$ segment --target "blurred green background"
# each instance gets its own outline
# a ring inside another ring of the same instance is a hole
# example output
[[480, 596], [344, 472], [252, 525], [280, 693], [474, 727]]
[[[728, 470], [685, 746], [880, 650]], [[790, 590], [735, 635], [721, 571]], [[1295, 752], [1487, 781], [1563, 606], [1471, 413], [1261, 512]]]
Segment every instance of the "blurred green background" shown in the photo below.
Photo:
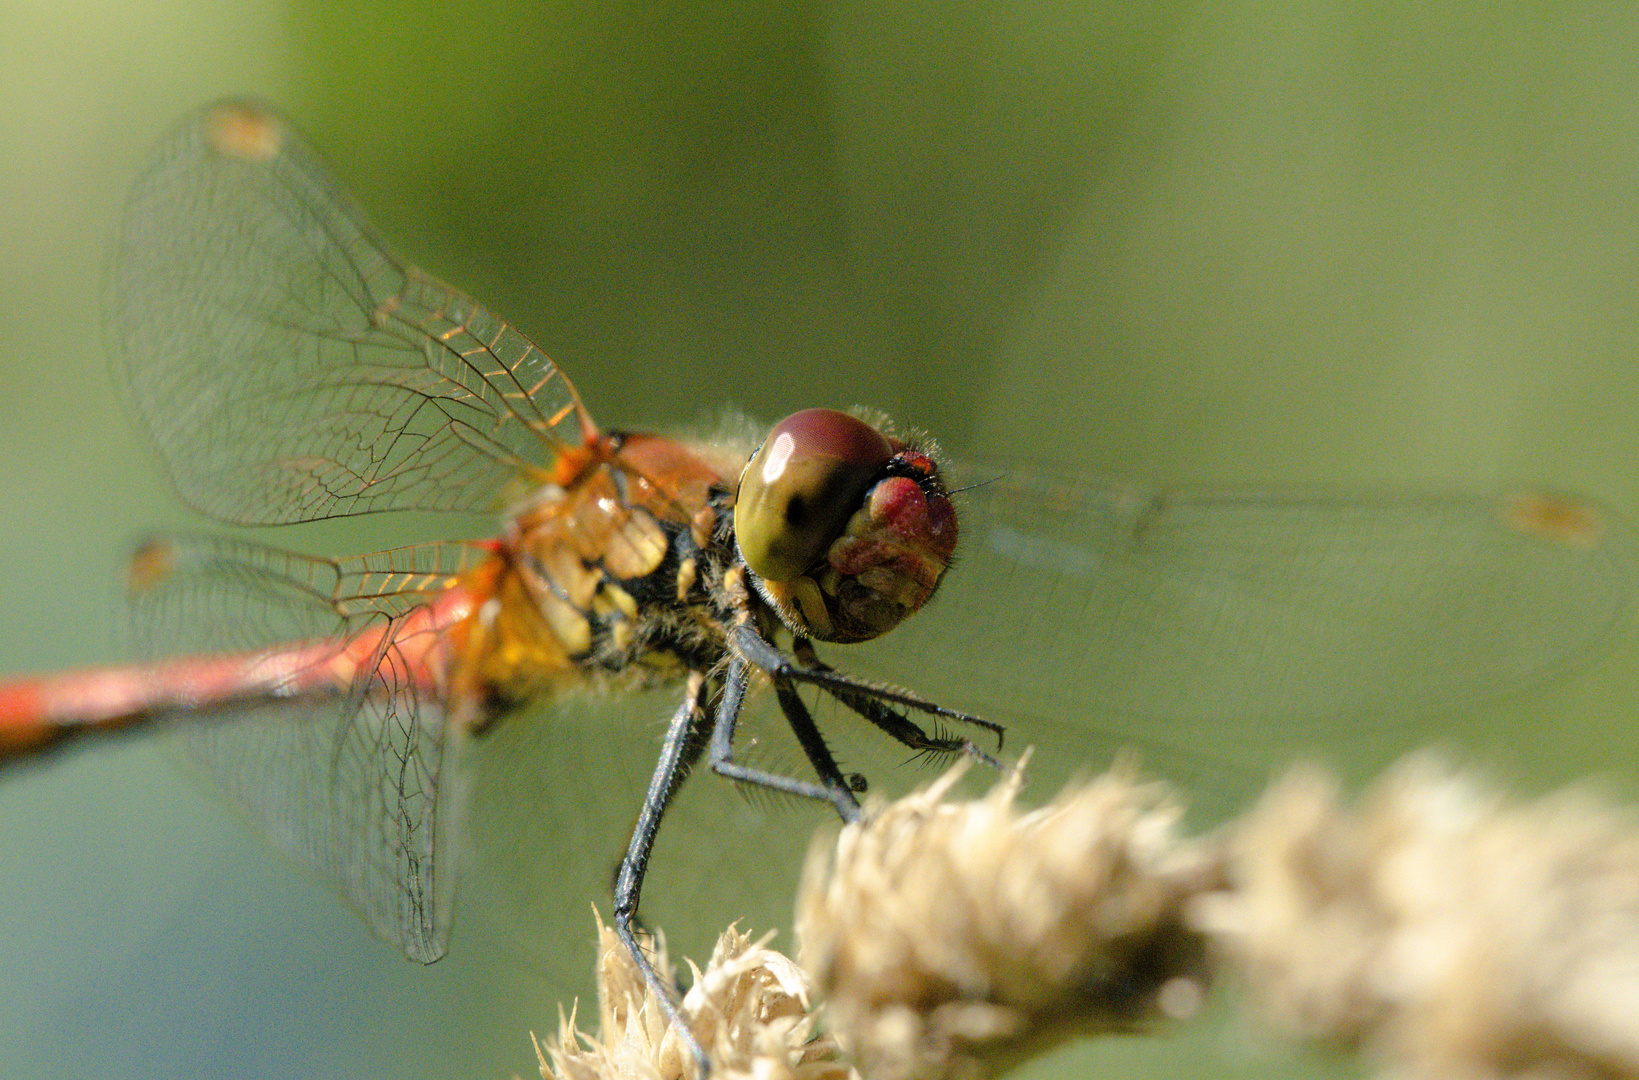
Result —
[[[562, 362], [605, 423], [672, 428], [732, 403], [767, 418], [810, 404], [879, 406], [960, 446], [1146, 480], [1472, 486], [1535, 479], [1589, 492], [1639, 517], [1639, 292], [1639, 11], [1619, 5], [1098, 5], [1069, 3], [756, 5], [222, 3], [0, 4], [0, 375], [1, 672], [73, 666], [122, 656], [121, 565], [145, 530], [192, 523], [115, 402], [100, 343], [97, 288], [104, 242], [143, 154], [177, 116], [222, 93], [255, 92], [279, 104], [307, 132], [402, 254], [486, 301]], [[262, 848], [151, 746], [133, 744], [82, 755], [0, 785], [0, 1071], [11, 1077], [501, 1077], [533, 1070], [528, 1032], [548, 1032], [590, 963], [588, 909], [619, 847], [607, 828], [555, 819], [480, 845], [450, 958], [422, 971], [379, 943], [329, 894]], [[1594, 772], [1629, 790], [1639, 679], [1628, 634], [1574, 675], [1418, 731], [1393, 732], [1374, 753], [1447, 737], [1527, 790]], [[646, 702], [646, 729], [609, 705], [512, 735], [475, 814], [478, 829], [615, 742], [631, 770], [607, 785], [625, 797], [641, 780], [660, 703]], [[1325, 1075], [1338, 1064], [1265, 1049], [1232, 1024], [1165, 1039], [1106, 1040], [1037, 1067], [1145, 1075]], [[781, 818], [746, 860], [796, 863], [812, 815], [799, 807]], [[1228, 729], [1194, 754], [1234, 762], [1238, 735]], [[684, 922], [663, 890], [648, 909], [662, 926]], [[732, 798], [693, 813], [760, 814]], [[770, 884], [759, 927], [788, 903]], [[517, 915], [543, 920], [520, 947]], [[689, 862], [686, 820], [671, 861]]]

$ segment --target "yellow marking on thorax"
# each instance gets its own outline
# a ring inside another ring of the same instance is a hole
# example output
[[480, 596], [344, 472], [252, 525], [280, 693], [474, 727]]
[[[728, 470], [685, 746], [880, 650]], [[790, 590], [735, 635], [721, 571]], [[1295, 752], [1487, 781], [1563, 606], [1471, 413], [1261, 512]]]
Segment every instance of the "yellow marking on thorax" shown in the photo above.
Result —
[[[511, 562], [499, 559], [484, 568], [490, 595], [472, 615], [466, 662], [472, 666], [468, 677], [475, 691], [511, 700], [524, 700], [547, 696], [568, 688], [578, 680], [579, 671], [571, 656], [580, 650], [546, 618]], [[563, 620], [573, 633], [573, 620]]]

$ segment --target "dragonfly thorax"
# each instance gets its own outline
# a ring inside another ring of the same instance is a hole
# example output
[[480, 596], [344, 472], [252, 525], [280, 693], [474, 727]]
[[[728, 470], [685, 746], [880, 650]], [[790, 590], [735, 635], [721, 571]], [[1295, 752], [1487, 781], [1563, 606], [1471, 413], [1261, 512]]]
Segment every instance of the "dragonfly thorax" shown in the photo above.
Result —
[[494, 599], [475, 605], [462, 660], [475, 695], [507, 709], [575, 687], [633, 690], [677, 681], [688, 670], [710, 669], [724, 654], [732, 604], [718, 593], [725, 571], [736, 558], [726, 509], [731, 496], [719, 466], [683, 443], [650, 435], [610, 433], [584, 446], [566, 449], [554, 467], [575, 482], [544, 484], [516, 503], [492, 557], [468, 575], [467, 586], [476, 596]]

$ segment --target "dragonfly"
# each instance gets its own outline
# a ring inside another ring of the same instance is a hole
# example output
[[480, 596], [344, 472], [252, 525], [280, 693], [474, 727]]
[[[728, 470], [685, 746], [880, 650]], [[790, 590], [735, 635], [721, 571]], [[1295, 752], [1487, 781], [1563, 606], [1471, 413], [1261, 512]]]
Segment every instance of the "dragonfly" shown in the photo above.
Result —
[[[1436, 711], [1540, 679], [1590, 651], [1622, 621], [1637, 577], [1634, 533], [1616, 514], [1578, 495], [1537, 488], [1450, 494], [1166, 490], [955, 459], [872, 414], [803, 409], [766, 432], [693, 442], [598, 427], [566, 373], [519, 332], [464, 295], [392, 256], [313, 149], [266, 104], [229, 99], [186, 117], [161, 144], [133, 191], [114, 248], [104, 307], [119, 381], [183, 499], [225, 526], [272, 526], [381, 513], [476, 511], [499, 516], [499, 534], [335, 558], [276, 548], [233, 535], [167, 536], [143, 544], [131, 562], [133, 600], [157, 655], [135, 664], [17, 680], [0, 688], [0, 758], [26, 762], [115, 733], [182, 725], [190, 754], [276, 845], [326, 876], [375, 931], [425, 963], [449, 947], [469, 748], [531, 704], [577, 692], [681, 688], [615, 884], [615, 922], [648, 978], [664, 990], [636, 938], [638, 905], [656, 833], [683, 780], [703, 762], [728, 778], [827, 803], [845, 820], [857, 815], [864, 781], [833, 754], [803, 687], [915, 752], [993, 758], [1003, 724], [1048, 720], [1076, 732], [1111, 714], [1162, 722], [1276, 723], [1313, 716], [1372, 717]], [[802, 779], [742, 760], [734, 740], [744, 707], [770, 693], [813, 773]], [[909, 672], [965, 708], [896, 688]], [[819, 658], [833, 644], [857, 658], [846, 674]]]
[[[935, 461], [915, 445], [839, 410], [805, 409], [778, 423], [751, 458], [728, 459], [649, 434], [601, 431], [564, 373], [523, 336], [451, 288], [386, 256], [313, 153], [282, 118], [256, 101], [220, 101], [181, 124], [137, 187], [115, 251], [108, 319], [140, 413], [184, 494], [210, 515], [233, 524], [275, 524], [396, 509], [447, 510], [504, 493], [503, 533], [480, 544], [424, 544], [336, 561], [230, 541], [169, 538], [146, 544], [133, 559], [133, 584], [160, 604], [189, 603], [231, 579], [241, 592], [221, 620], [241, 625], [319, 612], [339, 626], [279, 644], [17, 684], [0, 691], [6, 749], [14, 756], [41, 753], [87, 735], [148, 724], [176, 714], [302, 713], [310, 726], [279, 731], [260, 753], [226, 750], [219, 762], [233, 792], [261, 814], [305, 822], [280, 831], [298, 855], [334, 870], [374, 928], [426, 963], [447, 949], [459, 809], [443, 799], [446, 750], [572, 682], [627, 690], [680, 681], [684, 688], [615, 883], [614, 926], [662, 1000], [677, 1008], [638, 938], [637, 904], [660, 821], [682, 781], [708, 752], [712, 771], [745, 783], [830, 803], [846, 821], [859, 817], [861, 778], [844, 774], [795, 687], [813, 685], [912, 750], [996, 760], [966, 737], [930, 734], [908, 716], [915, 711], [1001, 735], [997, 724], [839, 673], [819, 660], [813, 642], [862, 642], [892, 629], [936, 591], [958, 539], [955, 512]], [[733, 737], [754, 671], [770, 685], [816, 779], [796, 779], [736, 760]], [[287, 785], [264, 781], [316, 722], [325, 735], [311, 750], [316, 770]], [[227, 361], [238, 371], [202, 390], [201, 376]], [[213, 451], [183, 450], [203, 430]]]

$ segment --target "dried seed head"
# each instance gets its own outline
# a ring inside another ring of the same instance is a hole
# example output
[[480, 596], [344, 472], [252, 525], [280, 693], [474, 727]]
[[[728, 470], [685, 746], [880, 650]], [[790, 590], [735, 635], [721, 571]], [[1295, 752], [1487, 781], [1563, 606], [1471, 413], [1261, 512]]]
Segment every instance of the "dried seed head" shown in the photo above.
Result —
[[1225, 966], [1237, 970], [1255, 1007], [1285, 1032], [1364, 1052], [1396, 1077], [1639, 1077], [1639, 837], [1633, 815], [1580, 788], [1528, 804], [1510, 803], [1482, 782], [1424, 753], [1391, 770], [1353, 809], [1342, 804], [1335, 780], [1315, 768], [1293, 770], [1229, 836], [1226, 890], [1197, 900], [1192, 921], [1210, 937]]
[[[694, 980], [680, 1007], [693, 1034], [711, 1057], [713, 1080], [860, 1080], [837, 1056], [832, 1040], [814, 1035], [807, 977], [793, 961], [730, 927], [721, 936], [705, 970], [694, 969]], [[694, 1060], [667, 1020], [624, 946], [599, 919], [598, 1030], [596, 1036], [577, 1030], [575, 1014], [560, 1018], [558, 1035], [536, 1045], [543, 1080], [682, 1080], [695, 1075]], [[663, 941], [658, 940], [653, 954], [659, 971], [669, 972]]]
[[1020, 774], [1005, 779], [983, 800], [963, 804], [946, 801], [962, 765], [930, 788], [886, 807], [843, 829], [833, 848], [815, 846], [797, 907], [800, 956], [828, 1002], [833, 1029], [872, 1079], [987, 1076], [1072, 1036], [1123, 1029], [1200, 999], [1203, 949], [1182, 919], [1186, 898], [1206, 885], [1207, 859], [1176, 837], [1179, 810], [1162, 787], [1141, 783], [1123, 767], [1030, 813], [1016, 808]]

